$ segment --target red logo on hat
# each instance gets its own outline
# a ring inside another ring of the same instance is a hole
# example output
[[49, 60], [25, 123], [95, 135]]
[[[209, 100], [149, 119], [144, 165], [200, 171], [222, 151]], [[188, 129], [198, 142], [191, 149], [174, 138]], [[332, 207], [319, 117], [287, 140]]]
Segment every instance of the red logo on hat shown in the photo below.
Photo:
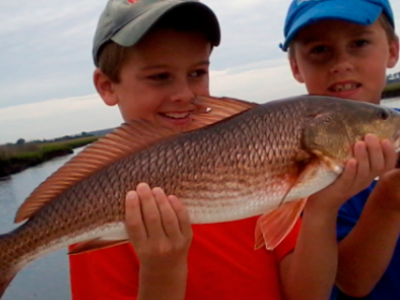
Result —
[[140, 0], [126, 0], [130, 3], [134, 3]]

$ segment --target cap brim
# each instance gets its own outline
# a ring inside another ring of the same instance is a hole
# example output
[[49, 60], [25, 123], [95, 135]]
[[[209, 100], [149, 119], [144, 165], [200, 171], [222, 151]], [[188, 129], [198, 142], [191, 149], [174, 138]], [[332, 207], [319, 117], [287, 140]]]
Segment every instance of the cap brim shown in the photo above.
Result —
[[197, 1], [187, 1], [183, 2], [179, 1], [162, 1], [154, 5], [156, 6], [139, 16], [120, 29], [111, 39], [113, 41], [121, 46], [128, 47], [135, 45], [157, 21], [168, 12], [172, 11], [179, 7], [192, 7], [196, 13], [203, 13], [209, 19], [205, 22], [207, 25], [208, 35], [210, 36], [213, 46], [218, 46], [220, 42], [220, 30], [217, 18], [211, 9], [205, 5]]
[[282, 50], [287, 51], [290, 43], [301, 29], [307, 26], [319, 21], [332, 19], [346, 21], [362, 25], [370, 25], [376, 21], [376, 20], [382, 12], [382, 7], [367, 1], [351, 0], [347, 0], [346, 5], [334, 5], [329, 1], [323, 1], [319, 2], [309, 9], [297, 19], [292, 24], [285, 41], [281, 46]]

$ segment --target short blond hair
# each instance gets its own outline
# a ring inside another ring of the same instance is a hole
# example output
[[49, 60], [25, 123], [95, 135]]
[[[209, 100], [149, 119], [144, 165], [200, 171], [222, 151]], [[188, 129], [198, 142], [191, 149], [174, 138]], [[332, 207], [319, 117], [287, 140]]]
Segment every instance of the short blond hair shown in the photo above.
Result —
[[117, 44], [111, 41], [104, 45], [100, 52], [99, 57], [99, 68], [112, 82], [116, 83], [120, 83], [120, 71], [122, 67], [125, 63], [129, 56], [129, 52], [132, 51], [132, 47], [124, 47]]

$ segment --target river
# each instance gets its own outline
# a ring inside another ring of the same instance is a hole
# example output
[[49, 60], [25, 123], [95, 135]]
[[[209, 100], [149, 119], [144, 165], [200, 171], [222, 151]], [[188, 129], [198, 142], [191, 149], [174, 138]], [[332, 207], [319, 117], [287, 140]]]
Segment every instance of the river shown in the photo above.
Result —
[[[6, 291], [2, 300], [67, 300], [71, 298], [70, 293], [68, 261], [66, 250], [61, 250], [43, 258], [33, 262], [18, 273]], [[31, 192], [38, 185], [73, 156], [80, 152], [83, 148], [75, 149], [73, 154], [57, 158], [37, 166], [28, 169], [12, 176], [10, 180], [0, 181], [0, 233], [6, 232], [17, 226], [12, 222], [16, 211], [20, 205]]]
[[[66, 300], [70, 299], [70, 292], [68, 262], [66, 250], [62, 250], [35, 261], [23, 269], [16, 277], [6, 291], [2, 300]], [[77, 149], [73, 154], [54, 159], [38, 166], [28, 169], [20, 173], [13, 175], [10, 180], [0, 182], [0, 233], [4, 233], [14, 228], [13, 219], [16, 211], [19, 206], [35, 187], [48, 177], [48, 176], [82, 149]], [[400, 98], [383, 101], [383, 105], [400, 108]]]

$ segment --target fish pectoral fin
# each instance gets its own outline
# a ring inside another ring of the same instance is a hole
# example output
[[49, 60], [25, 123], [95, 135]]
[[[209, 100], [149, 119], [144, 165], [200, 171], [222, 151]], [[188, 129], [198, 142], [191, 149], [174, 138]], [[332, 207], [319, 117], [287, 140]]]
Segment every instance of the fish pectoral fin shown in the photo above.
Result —
[[98, 238], [100, 239], [96, 239], [83, 242], [75, 244], [72, 248], [68, 253], [70, 255], [75, 255], [91, 251], [107, 248], [119, 245], [128, 242], [128, 240], [127, 239], [119, 240], [108, 240], [102, 239]]
[[293, 228], [300, 215], [303, 210], [307, 200], [307, 197], [287, 203], [285, 203], [278, 208], [261, 216], [257, 222], [255, 234], [255, 249], [258, 249], [265, 245], [268, 251], [276, 248], [289, 233]]
[[344, 167], [344, 163], [341, 164], [337, 161], [332, 158], [325, 155], [321, 152], [317, 150], [313, 150], [315, 151], [312, 151], [314, 155], [316, 155], [322, 164], [329, 170], [330, 170], [336, 174], [339, 175], [343, 172]]
[[259, 105], [259, 104], [231, 98], [223, 97], [219, 98], [217, 97], [197, 96], [193, 102], [197, 107], [196, 114], [192, 115], [193, 121], [191, 125], [193, 129], [200, 128], [217, 122], [236, 115], [252, 108]]

